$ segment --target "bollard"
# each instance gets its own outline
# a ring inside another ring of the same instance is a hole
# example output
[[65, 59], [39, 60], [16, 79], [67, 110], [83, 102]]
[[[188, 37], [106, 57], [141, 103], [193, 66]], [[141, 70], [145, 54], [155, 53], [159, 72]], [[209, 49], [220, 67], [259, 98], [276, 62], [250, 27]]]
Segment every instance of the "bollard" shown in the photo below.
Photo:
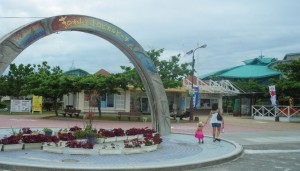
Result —
[[279, 116], [276, 116], [275, 118], [275, 122], [279, 122]]
[[180, 121], [180, 117], [176, 117], [176, 123], [179, 123]]

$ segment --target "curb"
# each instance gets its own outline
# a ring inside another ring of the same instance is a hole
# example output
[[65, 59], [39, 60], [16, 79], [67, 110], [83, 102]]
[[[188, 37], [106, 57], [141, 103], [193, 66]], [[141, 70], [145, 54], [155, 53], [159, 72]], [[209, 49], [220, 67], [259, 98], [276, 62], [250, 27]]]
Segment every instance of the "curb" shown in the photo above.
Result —
[[[30, 171], [37, 171], [41, 170], [46, 171], [60, 171], [81, 170], [85, 170], [92, 171], [101, 170], [118, 171], [116, 170], [128, 171], [132, 170], [137, 171], [154, 171], [158, 170], [169, 171], [181, 171], [185, 170], [194, 169], [217, 165], [231, 161], [239, 157], [243, 154], [243, 147], [237, 143], [222, 138], [222, 141], [229, 143], [235, 147], [235, 149], [229, 153], [221, 156], [211, 158], [207, 160], [193, 160], [186, 162], [178, 163], [174, 163], [170, 164], [170, 162], [166, 163], [162, 162], [158, 163], [160, 164], [154, 165], [136, 166], [132, 165], [127, 167], [119, 168], [113, 167], [115, 168], [109, 168], [109, 166], [103, 167], [94, 167], [96, 166], [87, 167], [83, 169], [82, 167], [78, 168], [70, 166], [70, 162], [68, 166], [55, 166], [55, 162], [52, 166], [45, 166], [36, 164], [32, 164], [26, 163], [27, 164], [22, 164], [15, 162], [7, 162], [0, 161], [0, 168], [5, 169], [11, 170]], [[213, 138], [209, 136], [204, 136], [211, 139]], [[183, 135], [192, 135], [190, 134], [180, 134]]]

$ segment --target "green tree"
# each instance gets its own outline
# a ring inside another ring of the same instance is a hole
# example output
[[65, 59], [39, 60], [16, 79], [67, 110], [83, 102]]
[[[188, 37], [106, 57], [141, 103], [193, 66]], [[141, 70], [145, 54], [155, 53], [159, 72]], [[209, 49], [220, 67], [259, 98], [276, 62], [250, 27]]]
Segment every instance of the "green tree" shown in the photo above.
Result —
[[37, 65], [37, 71], [28, 75], [24, 78], [24, 82], [26, 82], [22, 87], [22, 93], [25, 94], [31, 94], [40, 96], [51, 99], [53, 103], [53, 107], [55, 111], [56, 116], [58, 116], [58, 111], [57, 100], [61, 98], [65, 94], [67, 94], [73, 90], [71, 85], [72, 81], [72, 77], [63, 74], [62, 70], [57, 66], [52, 68], [46, 63], [48, 62], [43, 62], [42, 65]]
[[16, 97], [18, 98], [21, 96], [28, 95], [21, 92], [21, 88], [25, 83], [27, 81], [22, 78], [25, 76], [31, 74], [34, 72], [34, 67], [36, 67], [29, 64], [25, 66], [22, 64], [21, 64], [18, 66], [14, 64], [10, 64], [9, 71], [7, 77], [7, 83], [9, 88], [7, 91], [7, 95], [12, 97]]
[[[152, 60], [157, 69], [162, 81], [165, 88], [172, 88], [181, 87], [182, 85], [182, 80], [187, 76], [191, 75], [192, 71], [192, 70], [188, 68], [193, 64], [191, 63], [185, 63], [179, 64], [180, 59], [181, 55], [180, 54], [173, 56], [171, 56], [171, 59], [167, 60], [159, 60], [159, 58], [163, 52], [164, 50], [165, 49], [161, 49], [157, 50], [151, 50], [147, 52], [147, 54]], [[133, 68], [125, 66], [121, 66], [124, 72], [123, 74], [128, 77], [128, 82], [136, 88], [139, 88], [144, 91], [144, 87], [140, 77], [137, 72], [135, 68]]]
[[266, 92], [268, 95], [268, 86], [261, 84], [260, 85], [257, 81], [253, 80], [239, 80], [234, 82], [233, 82], [238, 88], [245, 92]]
[[283, 76], [278, 80], [273, 79], [272, 82], [272, 83], [276, 85], [276, 91], [279, 96], [284, 97], [288, 97], [299, 98], [300, 96], [300, 68], [300, 59], [296, 60], [292, 60], [287, 63], [283, 63], [276, 66], [275, 68], [283, 73]]
[[0, 102], [3, 96], [7, 96], [8, 94], [8, 90], [9, 90], [7, 78], [6, 76], [0, 76], [0, 88], [1, 86], [0, 91]]

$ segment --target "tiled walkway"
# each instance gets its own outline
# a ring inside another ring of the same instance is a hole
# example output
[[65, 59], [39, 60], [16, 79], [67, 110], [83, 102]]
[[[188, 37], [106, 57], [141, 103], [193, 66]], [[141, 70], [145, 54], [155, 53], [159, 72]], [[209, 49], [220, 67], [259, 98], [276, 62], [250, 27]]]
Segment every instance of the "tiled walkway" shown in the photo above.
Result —
[[[224, 140], [220, 142], [213, 142], [209, 136], [212, 129], [209, 126], [205, 127], [204, 133], [206, 135], [204, 144], [198, 144], [193, 135], [196, 127], [196, 123], [172, 123], [172, 134], [168, 136], [163, 137], [164, 142], [161, 145], [160, 149], [154, 152], [140, 154], [124, 155], [108, 155], [110, 156], [94, 155], [90, 156], [84, 155], [54, 154], [38, 150], [26, 150], [10, 152], [0, 152], [0, 167], [12, 170], [17, 168], [23, 170], [114, 170], [130, 170], [134, 169], [139, 170], [184, 170], [201, 167], [234, 159], [240, 155], [242, 151], [242, 147], [238, 144], [233, 142]], [[35, 115], [18, 116], [0, 115], [0, 124], [2, 128], [8, 128], [13, 127], [17, 128], [28, 127], [35, 129], [46, 127], [67, 128], [75, 125], [82, 126], [83, 122], [79, 120], [67, 118], [41, 119]], [[275, 131], [278, 129], [285, 131], [299, 129], [299, 124], [287, 123], [280, 123], [264, 122], [247, 119], [236, 118], [229, 116], [225, 116], [225, 132], [254, 132]], [[94, 126], [98, 128], [116, 128], [121, 127], [124, 129], [135, 127], [141, 128], [146, 126], [151, 127], [151, 123], [135, 122], [130, 122], [94, 121]], [[7, 134], [12, 129], [0, 129], [0, 136]], [[206, 117], [199, 118], [205, 122]], [[185, 133], [183, 134], [174, 134], [176, 133]]]
[[40, 150], [25, 150], [5, 152], [4, 151], [0, 152], [0, 166], [7, 166], [8, 169], [16, 168], [15, 164], [23, 166], [17, 169], [26, 170], [35, 170], [32, 168], [37, 168], [37, 170], [50, 170], [54, 169], [69, 170], [127, 170], [136, 169], [141, 170], [145, 169], [172, 170], [182, 170], [196, 168], [201, 165], [205, 166], [216, 160], [226, 160], [229, 158], [234, 159], [241, 151], [240, 146], [226, 141], [216, 142], [212, 142], [210, 138], [205, 138], [205, 144], [199, 144], [195, 142], [193, 136], [184, 134], [171, 134], [171, 135], [163, 137], [164, 142], [163, 142], [158, 150], [153, 152], [147, 152], [140, 154], [132, 154], [128, 155], [124, 154], [118, 155], [81, 155], [59, 154], [50, 153]]

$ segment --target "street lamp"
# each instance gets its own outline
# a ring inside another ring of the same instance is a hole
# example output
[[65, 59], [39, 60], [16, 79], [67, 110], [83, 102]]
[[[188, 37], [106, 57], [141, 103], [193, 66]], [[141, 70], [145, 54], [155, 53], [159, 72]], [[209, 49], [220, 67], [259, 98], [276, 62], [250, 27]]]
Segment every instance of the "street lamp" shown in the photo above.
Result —
[[[188, 55], [193, 54], [192, 57], [193, 58], [192, 65], [192, 90], [194, 93], [194, 68], [195, 62], [194, 55], [195, 51], [201, 48], [206, 48], [207, 45], [205, 44], [201, 46], [199, 46], [196, 48], [191, 50], [186, 53]], [[190, 104], [190, 119], [188, 120], [192, 121], [193, 119], [193, 114], [194, 108], [193, 101], [193, 97], [191, 97]], [[193, 95], [194, 97], [194, 94]]]

